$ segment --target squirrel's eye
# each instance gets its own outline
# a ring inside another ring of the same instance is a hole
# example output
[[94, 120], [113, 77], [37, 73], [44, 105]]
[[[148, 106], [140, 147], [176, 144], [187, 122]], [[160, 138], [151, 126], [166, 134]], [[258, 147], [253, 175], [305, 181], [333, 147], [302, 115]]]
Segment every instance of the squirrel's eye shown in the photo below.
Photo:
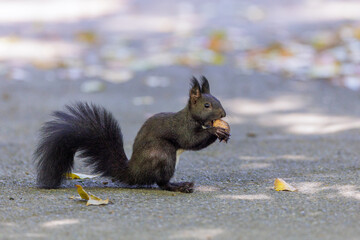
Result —
[[204, 106], [205, 108], [209, 108], [210, 106], [210, 104], [209, 103], [205, 103]]

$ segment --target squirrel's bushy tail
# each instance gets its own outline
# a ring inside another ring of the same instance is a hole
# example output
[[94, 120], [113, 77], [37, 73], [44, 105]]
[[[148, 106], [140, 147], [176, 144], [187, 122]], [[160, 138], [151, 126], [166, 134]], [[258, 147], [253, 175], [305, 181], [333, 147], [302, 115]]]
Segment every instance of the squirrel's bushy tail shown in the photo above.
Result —
[[45, 123], [41, 130], [41, 138], [34, 155], [37, 165], [37, 182], [39, 187], [46, 188], [58, 188], [66, 173], [71, 172], [74, 162], [75, 152], [80, 151], [79, 157], [85, 158], [86, 164], [93, 166], [93, 172], [116, 178], [119, 180], [126, 178], [128, 160], [123, 149], [123, 143], [121, 130], [117, 122], [110, 112], [103, 108], [95, 105], [84, 103], [76, 103], [75, 105], [66, 105], [66, 111], [57, 111], [53, 113], [55, 119]]

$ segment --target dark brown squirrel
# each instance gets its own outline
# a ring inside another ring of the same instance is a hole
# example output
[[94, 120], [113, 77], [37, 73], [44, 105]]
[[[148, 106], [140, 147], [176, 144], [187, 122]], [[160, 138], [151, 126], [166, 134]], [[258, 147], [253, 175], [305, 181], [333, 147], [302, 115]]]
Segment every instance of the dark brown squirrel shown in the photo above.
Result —
[[59, 187], [66, 174], [72, 171], [75, 153], [79, 151], [79, 157], [84, 158], [87, 165], [93, 166], [93, 172], [130, 185], [151, 185], [155, 183], [164, 190], [190, 193], [194, 191], [194, 182], [187, 182], [171, 183], [170, 180], [174, 174], [176, 165], [177, 153], [183, 150], [199, 150], [208, 146], [218, 139], [227, 141], [230, 136], [224, 129], [212, 126], [212, 122], [217, 119], [224, 118], [226, 114], [219, 100], [210, 94], [210, 88], [208, 80], [202, 76], [201, 86], [194, 76], [191, 81], [191, 86], [188, 103], [181, 111], [174, 113], [159, 113], [149, 118], [143, 125], [136, 136], [133, 146], [133, 153], [129, 161], [124, 151], [121, 129], [112, 114], [102, 107], [82, 102], [66, 106], [66, 111], [57, 111], [53, 113], [54, 120], [46, 122], [41, 129], [41, 138], [34, 155], [37, 166], [37, 185], [42, 188], [55, 188]]

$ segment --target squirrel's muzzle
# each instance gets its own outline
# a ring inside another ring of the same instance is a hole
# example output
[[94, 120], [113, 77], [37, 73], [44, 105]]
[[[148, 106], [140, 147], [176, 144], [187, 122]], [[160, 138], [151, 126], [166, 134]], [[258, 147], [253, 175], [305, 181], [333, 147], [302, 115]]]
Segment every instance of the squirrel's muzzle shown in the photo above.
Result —
[[221, 118], [224, 118], [226, 115], [226, 113], [223, 109], [221, 116]]

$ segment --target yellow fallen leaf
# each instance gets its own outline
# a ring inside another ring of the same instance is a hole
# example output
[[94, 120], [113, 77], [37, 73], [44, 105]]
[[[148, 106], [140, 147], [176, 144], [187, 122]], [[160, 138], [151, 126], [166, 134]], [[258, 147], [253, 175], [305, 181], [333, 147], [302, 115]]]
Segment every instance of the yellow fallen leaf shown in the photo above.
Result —
[[[87, 200], [86, 206], [93, 205], [107, 205], [109, 203], [109, 199], [103, 200], [97, 197], [93, 196], [92, 196], [88, 201]], [[92, 197], [96, 197], [93, 199]]]
[[226, 47], [226, 33], [223, 31], [215, 31], [213, 32], [212, 32], [209, 38], [208, 48], [214, 51], [215, 52], [219, 53], [224, 51]]
[[79, 194], [82, 199], [89, 200], [90, 198], [89, 194], [83, 189], [81, 185], [75, 185], [77, 189], [78, 194]]
[[89, 31], [82, 31], [75, 34], [76, 41], [77, 39], [80, 42], [91, 44], [94, 44], [98, 42], [99, 41], [98, 36], [95, 32]]
[[[77, 189], [79, 196], [80, 194], [81, 199], [87, 200], [86, 206], [93, 205], [105, 205], [109, 203], [109, 199], [103, 200], [101, 198], [94, 196], [96, 195], [89, 194], [83, 189], [81, 185], [75, 185]], [[77, 199], [75, 197], [71, 199]]]
[[66, 179], [80, 179], [80, 178], [77, 174], [73, 173], [66, 173], [65, 175]]
[[218, 65], [222, 65], [223, 64], [225, 60], [224, 55], [217, 53], [216, 53], [213, 58], [212, 60], [212, 64]]
[[280, 178], [276, 178], [274, 184], [274, 189], [277, 191], [297, 191], [297, 189], [284, 181], [284, 180]]
[[95, 196], [95, 195], [90, 194], [90, 199], [93, 200], [102, 200], [100, 198]]
[[79, 173], [66, 173], [65, 176], [67, 179], [89, 179], [94, 178], [99, 176], [101, 175], [91, 175]]
[[39, 69], [44, 70], [48, 70], [53, 69], [57, 67], [57, 63], [56, 62], [47, 60], [45, 61], [35, 60], [37, 61], [32, 62], [32, 65]]

